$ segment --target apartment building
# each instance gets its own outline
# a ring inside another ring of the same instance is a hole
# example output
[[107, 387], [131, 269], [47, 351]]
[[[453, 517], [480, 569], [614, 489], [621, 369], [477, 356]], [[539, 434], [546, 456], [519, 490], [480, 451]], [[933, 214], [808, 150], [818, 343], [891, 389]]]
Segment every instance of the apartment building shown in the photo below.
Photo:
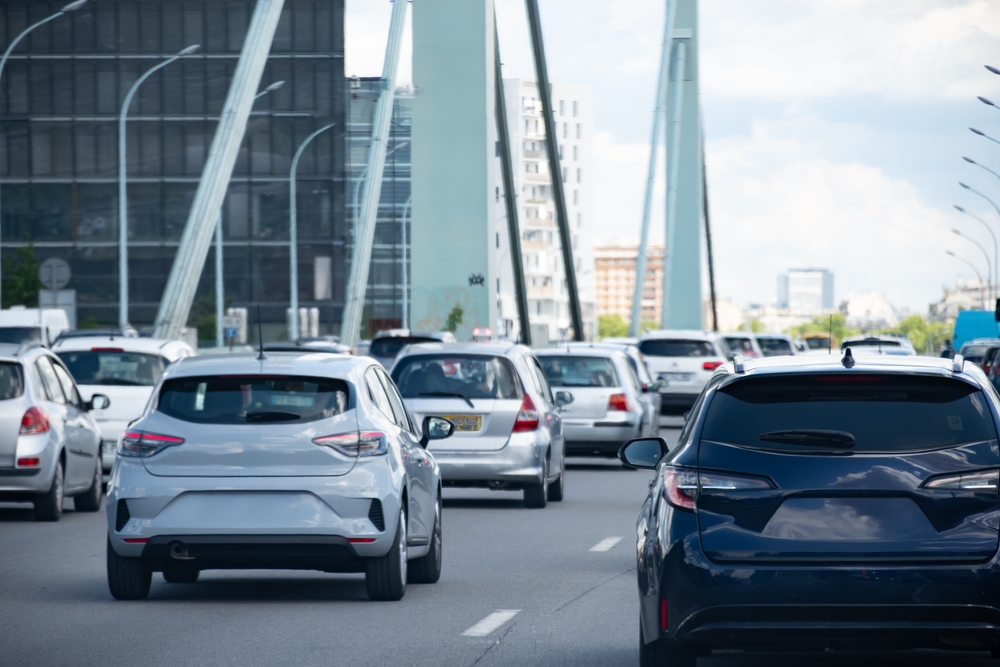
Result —
[[[618, 315], [625, 321], [631, 320], [631, 312], [637, 269], [638, 246], [606, 245], [596, 247], [594, 253], [595, 271], [596, 309], [598, 315]], [[658, 244], [647, 248], [647, 270], [643, 287], [641, 314], [641, 321], [659, 322], [662, 299], [662, 279], [664, 248]]]

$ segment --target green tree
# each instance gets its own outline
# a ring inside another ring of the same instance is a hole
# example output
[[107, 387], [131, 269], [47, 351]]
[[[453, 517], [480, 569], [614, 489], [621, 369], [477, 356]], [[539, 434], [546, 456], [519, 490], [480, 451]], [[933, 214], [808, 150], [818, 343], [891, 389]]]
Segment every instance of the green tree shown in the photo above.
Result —
[[81, 330], [92, 329], [98, 329], [102, 327], [100, 323], [95, 316], [88, 316], [78, 321], [77, 329]]
[[878, 332], [893, 335], [904, 336], [910, 340], [919, 355], [929, 353], [934, 356], [941, 347], [944, 340], [952, 337], [953, 325], [942, 322], [929, 322], [923, 317], [919, 315], [911, 315], [900, 322], [894, 327]]
[[196, 299], [191, 308], [188, 320], [188, 327], [196, 327], [198, 332], [198, 339], [206, 341], [215, 340], [216, 330], [215, 295], [214, 291], [202, 295]]
[[831, 320], [832, 322], [832, 331], [834, 336], [838, 342], [844, 340], [845, 337], [859, 335], [860, 330], [846, 327], [846, 317], [842, 314], [836, 313], [832, 315], [825, 315], [815, 317], [810, 321], [789, 329], [785, 332], [795, 337], [799, 337], [806, 333], [818, 332], [827, 333], [831, 330]]
[[766, 328], [760, 320], [755, 318], [747, 322], [745, 322], [741, 325], [739, 330], [744, 331], [748, 330], [753, 333], [761, 333], [765, 332]]
[[628, 335], [628, 330], [629, 326], [619, 314], [611, 315], [600, 315], [598, 321], [598, 338], [601, 339], [608, 337], [623, 337]]
[[15, 305], [23, 305], [27, 307], [38, 307], [38, 293], [42, 286], [38, 275], [39, 271], [39, 263], [32, 245], [17, 248], [15, 257], [7, 259], [4, 263], [4, 269], [2, 299], [2, 308], [8, 308]]
[[441, 331], [455, 333], [463, 321], [464, 309], [457, 302], [449, 313], [445, 324]]

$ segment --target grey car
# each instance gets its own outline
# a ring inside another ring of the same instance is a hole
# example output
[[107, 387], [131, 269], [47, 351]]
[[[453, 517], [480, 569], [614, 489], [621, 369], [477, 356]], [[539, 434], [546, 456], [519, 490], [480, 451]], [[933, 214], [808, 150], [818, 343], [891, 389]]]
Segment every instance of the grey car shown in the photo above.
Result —
[[442, 558], [441, 487], [438, 465], [426, 446], [430, 440], [449, 437], [454, 426], [442, 419], [426, 419], [419, 435], [396, 389], [383, 368], [369, 358], [320, 354], [271, 352], [261, 359], [254, 355], [191, 357], [169, 367], [158, 383], [144, 414], [121, 437], [108, 492], [107, 574], [110, 591], [116, 599], [143, 599], [149, 594], [152, 572], [161, 572], [168, 583], [191, 583], [206, 569], [313, 569], [331, 572], [365, 572], [369, 598], [396, 601], [404, 596], [407, 583], [435, 583], [440, 576]]
[[525, 505], [530, 508], [544, 508], [549, 500], [560, 501], [564, 494], [565, 450], [560, 410], [537, 360], [527, 347], [510, 343], [469, 343], [453, 344], [430, 343], [409, 346], [401, 351], [391, 372], [409, 409], [419, 419], [432, 415], [444, 417], [455, 424], [455, 436], [447, 441], [433, 443], [430, 447], [441, 468], [441, 474], [446, 486], [500, 489], [523, 489]]
[[101, 433], [89, 411], [108, 408], [110, 401], [106, 395], [94, 394], [89, 401], [83, 401], [72, 377], [59, 358], [36, 343], [21, 346], [0, 344], [0, 500], [34, 503], [36, 520], [57, 521], [61, 517], [64, 497], [73, 497], [76, 511], [95, 512], [99, 510], [103, 496], [102, 466], [100, 456]]
[[[660, 412], [662, 400], [659, 392], [660, 382], [651, 376], [644, 356], [640, 351], [636, 342], [627, 342], [630, 339], [617, 339], [607, 338], [598, 343], [580, 342], [570, 342], [563, 345], [570, 348], [588, 348], [593, 349], [616, 350], [624, 353], [632, 369], [638, 378], [642, 392], [640, 399], [645, 404], [652, 415], [648, 421], [651, 426], [650, 436], [658, 436], [658, 416]], [[626, 342], [613, 342], [617, 340]]]

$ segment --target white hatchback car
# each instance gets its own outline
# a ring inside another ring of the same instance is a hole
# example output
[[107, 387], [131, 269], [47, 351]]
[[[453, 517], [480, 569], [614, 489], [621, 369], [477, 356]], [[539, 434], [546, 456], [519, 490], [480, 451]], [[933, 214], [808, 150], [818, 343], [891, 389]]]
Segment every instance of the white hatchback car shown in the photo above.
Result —
[[455, 426], [443, 418], [428, 417], [419, 436], [390, 377], [373, 359], [317, 353], [272, 353], [261, 359], [250, 355], [185, 359], [165, 370], [142, 417], [122, 435], [108, 493], [107, 575], [112, 596], [119, 599], [145, 599], [150, 589], [152, 571], [161, 571], [167, 582], [193, 583], [204, 569], [312, 569], [330, 572], [365, 572], [370, 599], [396, 601], [404, 595], [407, 583], [435, 583], [440, 576], [442, 552], [440, 472], [433, 456], [425, 450], [429, 441], [449, 437]]
[[85, 400], [89, 400], [97, 392], [107, 395], [111, 401], [110, 407], [93, 413], [102, 434], [102, 464], [105, 472], [110, 471], [115, 458], [115, 451], [120, 436], [129, 423], [141, 415], [148, 402], [154, 386], [167, 366], [180, 359], [195, 355], [194, 351], [184, 342], [110, 335], [88, 337], [74, 336], [58, 340], [52, 348], [71, 372]]
[[661, 403], [661, 416], [680, 416], [689, 411], [717, 368], [727, 361], [729, 350], [721, 336], [713, 332], [694, 330], [658, 330], [648, 332], [639, 340], [639, 349], [644, 354], [651, 374], [660, 381]]

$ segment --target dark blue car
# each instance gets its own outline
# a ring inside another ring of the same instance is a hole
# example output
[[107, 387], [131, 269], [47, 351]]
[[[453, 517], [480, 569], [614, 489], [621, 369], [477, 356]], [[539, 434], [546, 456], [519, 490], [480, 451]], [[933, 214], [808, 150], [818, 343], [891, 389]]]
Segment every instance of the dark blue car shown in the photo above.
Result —
[[658, 470], [637, 523], [638, 582], [641, 612], [641, 665], [689, 667], [714, 649], [769, 650], [780, 649], [823, 650], [932, 648], [991, 652], [1000, 658], [1000, 560], [998, 546], [1000, 454], [996, 427], [1000, 421], [1000, 397], [976, 364], [932, 358], [871, 356], [846, 352], [845, 357], [807, 356], [728, 363], [717, 371], [694, 406], [673, 450], [661, 439], [634, 440], [619, 452], [625, 464]]

